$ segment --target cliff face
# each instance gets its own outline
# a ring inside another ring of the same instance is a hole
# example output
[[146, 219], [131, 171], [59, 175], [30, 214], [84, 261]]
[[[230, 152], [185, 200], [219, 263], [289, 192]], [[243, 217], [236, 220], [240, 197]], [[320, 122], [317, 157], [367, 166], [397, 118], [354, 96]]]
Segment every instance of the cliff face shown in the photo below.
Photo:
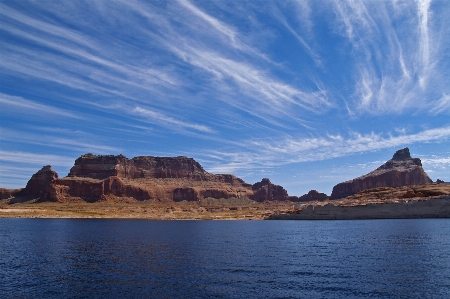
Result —
[[256, 183], [251, 187], [254, 192], [252, 199], [259, 202], [268, 201], [283, 201], [288, 199], [288, 194], [286, 190], [282, 186], [276, 185], [270, 182], [269, 178], [265, 178], [260, 182]]
[[292, 211], [277, 215], [272, 215], [269, 219], [358, 219], [381, 218], [450, 218], [450, 184], [431, 183], [418, 185], [395, 187], [382, 187], [365, 190], [351, 196], [338, 200], [326, 201], [320, 204], [310, 205], [300, 204]]
[[391, 160], [388, 161], [375, 170], [363, 176], [339, 184], [334, 187], [330, 199], [340, 199], [357, 193], [364, 190], [381, 187], [395, 187], [432, 183], [432, 181], [425, 172], [422, 167], [421, 160], [417, 158], [412, 158], [408, 148], [405, 148], [396, 152]]
[[23, 195], [31, 195], [43, 200], [47, 199], [51, 186], [58, 178], [58, 174], [52, 169], [50, 165], [47, 165], [33, 175], [28, 182], [25, 188], [20, 193]]
[[314, 201], [323, 201], [328, 199], [328, 196], [324, 193], [319, 193], [319, 192], [315, 190], [312, 190], [305, 194], [299, 197], [295, 201], [301, 202]]
[[198, 162], [191, 158], [183, 157], [163, 157], [141, 156], [129, 159], [122, 155], [114, 156], [115, 155], [99, 156], [91, 154], [86, 154], [75, 160], [75, 165], [70, 169], [69, 177], [84, 177], [96, 179], [105, 179], [111, 176], [116, 176], [122, 178], [132, 179], [147, 178], [184, 178], [194, 180], [205, 180], [208, 174], [201, 166]]
[[48, 165], [37, 172], [30, 180], [23, 194], [36, 196], [42, 201], [46, 200], [63, 202], [77, 200], [92, 202], [103, 200], [119, 200], [127, 198], [141, 201], [148, 200], [161, 202], [196, 201], [209, 197], [218, 199], [223, 198], [247, 198], [257, 201], [287, 200], [288, 196], [286, 191], [283, 187], [272, 184], [268, 179], [264, 179], [259, 183], [252, 185], [248, 184], [241, 179], [231, 174], [211, 174], [205, 171], [200, 164], [190, 157], [161, 157], [141, 156], [129, 159], [122, 155], [99, 156], [91, 154], [87, 154], [77, 158], [67, 177], [61, 179]]

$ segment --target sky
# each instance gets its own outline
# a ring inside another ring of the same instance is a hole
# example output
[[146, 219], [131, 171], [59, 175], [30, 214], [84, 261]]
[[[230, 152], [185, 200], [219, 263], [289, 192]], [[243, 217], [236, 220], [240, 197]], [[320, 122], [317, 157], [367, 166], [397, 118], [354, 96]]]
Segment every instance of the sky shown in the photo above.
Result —
[[330, 194], [334, 185], [370, 172], [392, 157], [396, 150], [409, 146], [412, 156], [421, 159], [424, 169], [432, 179], [450, 180], [450, 0], [343, 1], [338, 0], [272, 1], [196, 1], [192, 0], [148, 1], [123, 0], [111, 1], [18, 1], [0, 0], [0, 188], [23, 188], [33, 173], [49, 164], [64, 178], [81, 154], [140, 156], [191, 156], [211, 173], [231, 173], [252, 184], [266, 178], [284, 187], [290, 195], [300, 196], [313, 189]]

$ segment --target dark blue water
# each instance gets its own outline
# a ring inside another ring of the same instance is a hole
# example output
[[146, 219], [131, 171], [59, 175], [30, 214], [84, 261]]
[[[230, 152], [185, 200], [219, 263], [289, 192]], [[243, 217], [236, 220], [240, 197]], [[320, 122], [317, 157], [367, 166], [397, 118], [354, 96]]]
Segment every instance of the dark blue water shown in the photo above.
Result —
[[166, 221], [120, 220], [42, 219], [0, 219], [0, 298], [7, 298], [245, 298], [450, 298], [450, 219], [323, 221]]

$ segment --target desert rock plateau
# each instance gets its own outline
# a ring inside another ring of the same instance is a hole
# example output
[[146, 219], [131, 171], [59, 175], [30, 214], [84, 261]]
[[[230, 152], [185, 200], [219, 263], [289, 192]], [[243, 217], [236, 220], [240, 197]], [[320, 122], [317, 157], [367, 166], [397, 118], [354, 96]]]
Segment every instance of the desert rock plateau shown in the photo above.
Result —
[[212, 174], [206, 171], [194, 159], [182, 156], [178, 157], [163, 157], [141, 156], [130, 159], [122, 155], [104, 155], [84, 154], [76, 160], [67, 177], [60, 178], [50, 165], [45, 166], [34, 174], [23, 189], [11, 190], [0, 188], [0, 217], [132, 218], [165, 219], [340, 219], [450, 217], [450, 184], [440, 181], [434, 184], [422, 167], [420, 159], [411, 157], [409, 149], [405, 148], [396, 152], [392, 159], [366, 175], [336, 185], [330, 197], [313, 189], [303, 196], [290, 196], [282, 186], [275, 185], [267, 177], [254, 184], [250, 184], [231, 174]]

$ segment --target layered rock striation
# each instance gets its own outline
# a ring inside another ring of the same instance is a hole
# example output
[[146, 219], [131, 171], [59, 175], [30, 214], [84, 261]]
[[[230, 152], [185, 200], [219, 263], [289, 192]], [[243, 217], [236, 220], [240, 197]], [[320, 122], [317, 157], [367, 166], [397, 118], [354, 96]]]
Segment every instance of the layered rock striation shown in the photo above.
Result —
[[268, 178], [263, 178], [260, 182], [256, 183], [251, 187], [254, 193], [252, 199], [259, 202], [268, 201], [283, 201], [287, 200], [289, 196], [286, 190], [282, 186], [273, 184]]
[[204, 170], [201, 165], [192, 158], [184, 157], [163, 157], [141, 156], [129, 159], [122, 155], [101, 155], [85, 154], [78, 158], [67, 177], [61, 179], [48, 165], [32, 176], [23, 192], [27, 195], [32, 195], [43, 201], [57, 201], [62, 202], [80, 199], [85, 201], [92, 202], [103, 200], [117, 200], [128, 198], [141, 201], [148, 200], [161, 202], [198, 201], [207, 198], [247, 198], [257, 201], [287, 200], [288, 196], [287, 192], [283, 187], [272, 184], [269, 179], [264, 179], [259, 183], [252, 185], [231, 174], [211, 174]]
[[[328, 195], [324, 194], [326, 193], [321, 193], [316, 190], [312, 190], [305, 194], [299, 197], [295, 201], [299, 202], [318, 201], [323, 201], [329, 199]], [[293, 199], [292, 201], [294, 201]]]
[[200, 164], [193, 159], [184, 156], [176, 157], [163, 157], [141, 156], [129, 159], [122, 155], [100, 155], [86, 154], [76, 159], [75, 164], [70, 170], [69, 177], [87, 177], [95, 179], [105, 179], [111, 176], [115, 176], [128, 179], [151, 178], [184, 178], [194, 180], [205, 180], [209, 174], [204, 170]]
[[428, 176], [422, 167], [421, 160], [418, 158], [412, 158], [408, 148], [405, 148], [396, 152], [391, 159], [373, 171], [365, 175], [336, 185], [333, 189], [330, 199], [340, 199], [357, 193], [364, 190], [381, 187], [396, 187], [432, 183], [432, 180]]
[[47, 199], [52, 190], [52, 186], [54, 182], [58, 180], [58, 174], [52, 169], [50, 165], [47, 165], [33, 175], [28, 182], [25, 188], [20, 191], [20, 195], [25, 195], [37, 197], [43, 200]]
[[292, 211], [271, 216], [270, 219], [288, 219], [292, 220], [297, 219], [362, 219], [385, 218], [450, 218], [450, 184], [432, 183], [418, 185], [395, 187], [382, 187], [365, 190], [351, 196], [338, 200], [332, 200], [314, 204], [315, 205], [300, 204]]

